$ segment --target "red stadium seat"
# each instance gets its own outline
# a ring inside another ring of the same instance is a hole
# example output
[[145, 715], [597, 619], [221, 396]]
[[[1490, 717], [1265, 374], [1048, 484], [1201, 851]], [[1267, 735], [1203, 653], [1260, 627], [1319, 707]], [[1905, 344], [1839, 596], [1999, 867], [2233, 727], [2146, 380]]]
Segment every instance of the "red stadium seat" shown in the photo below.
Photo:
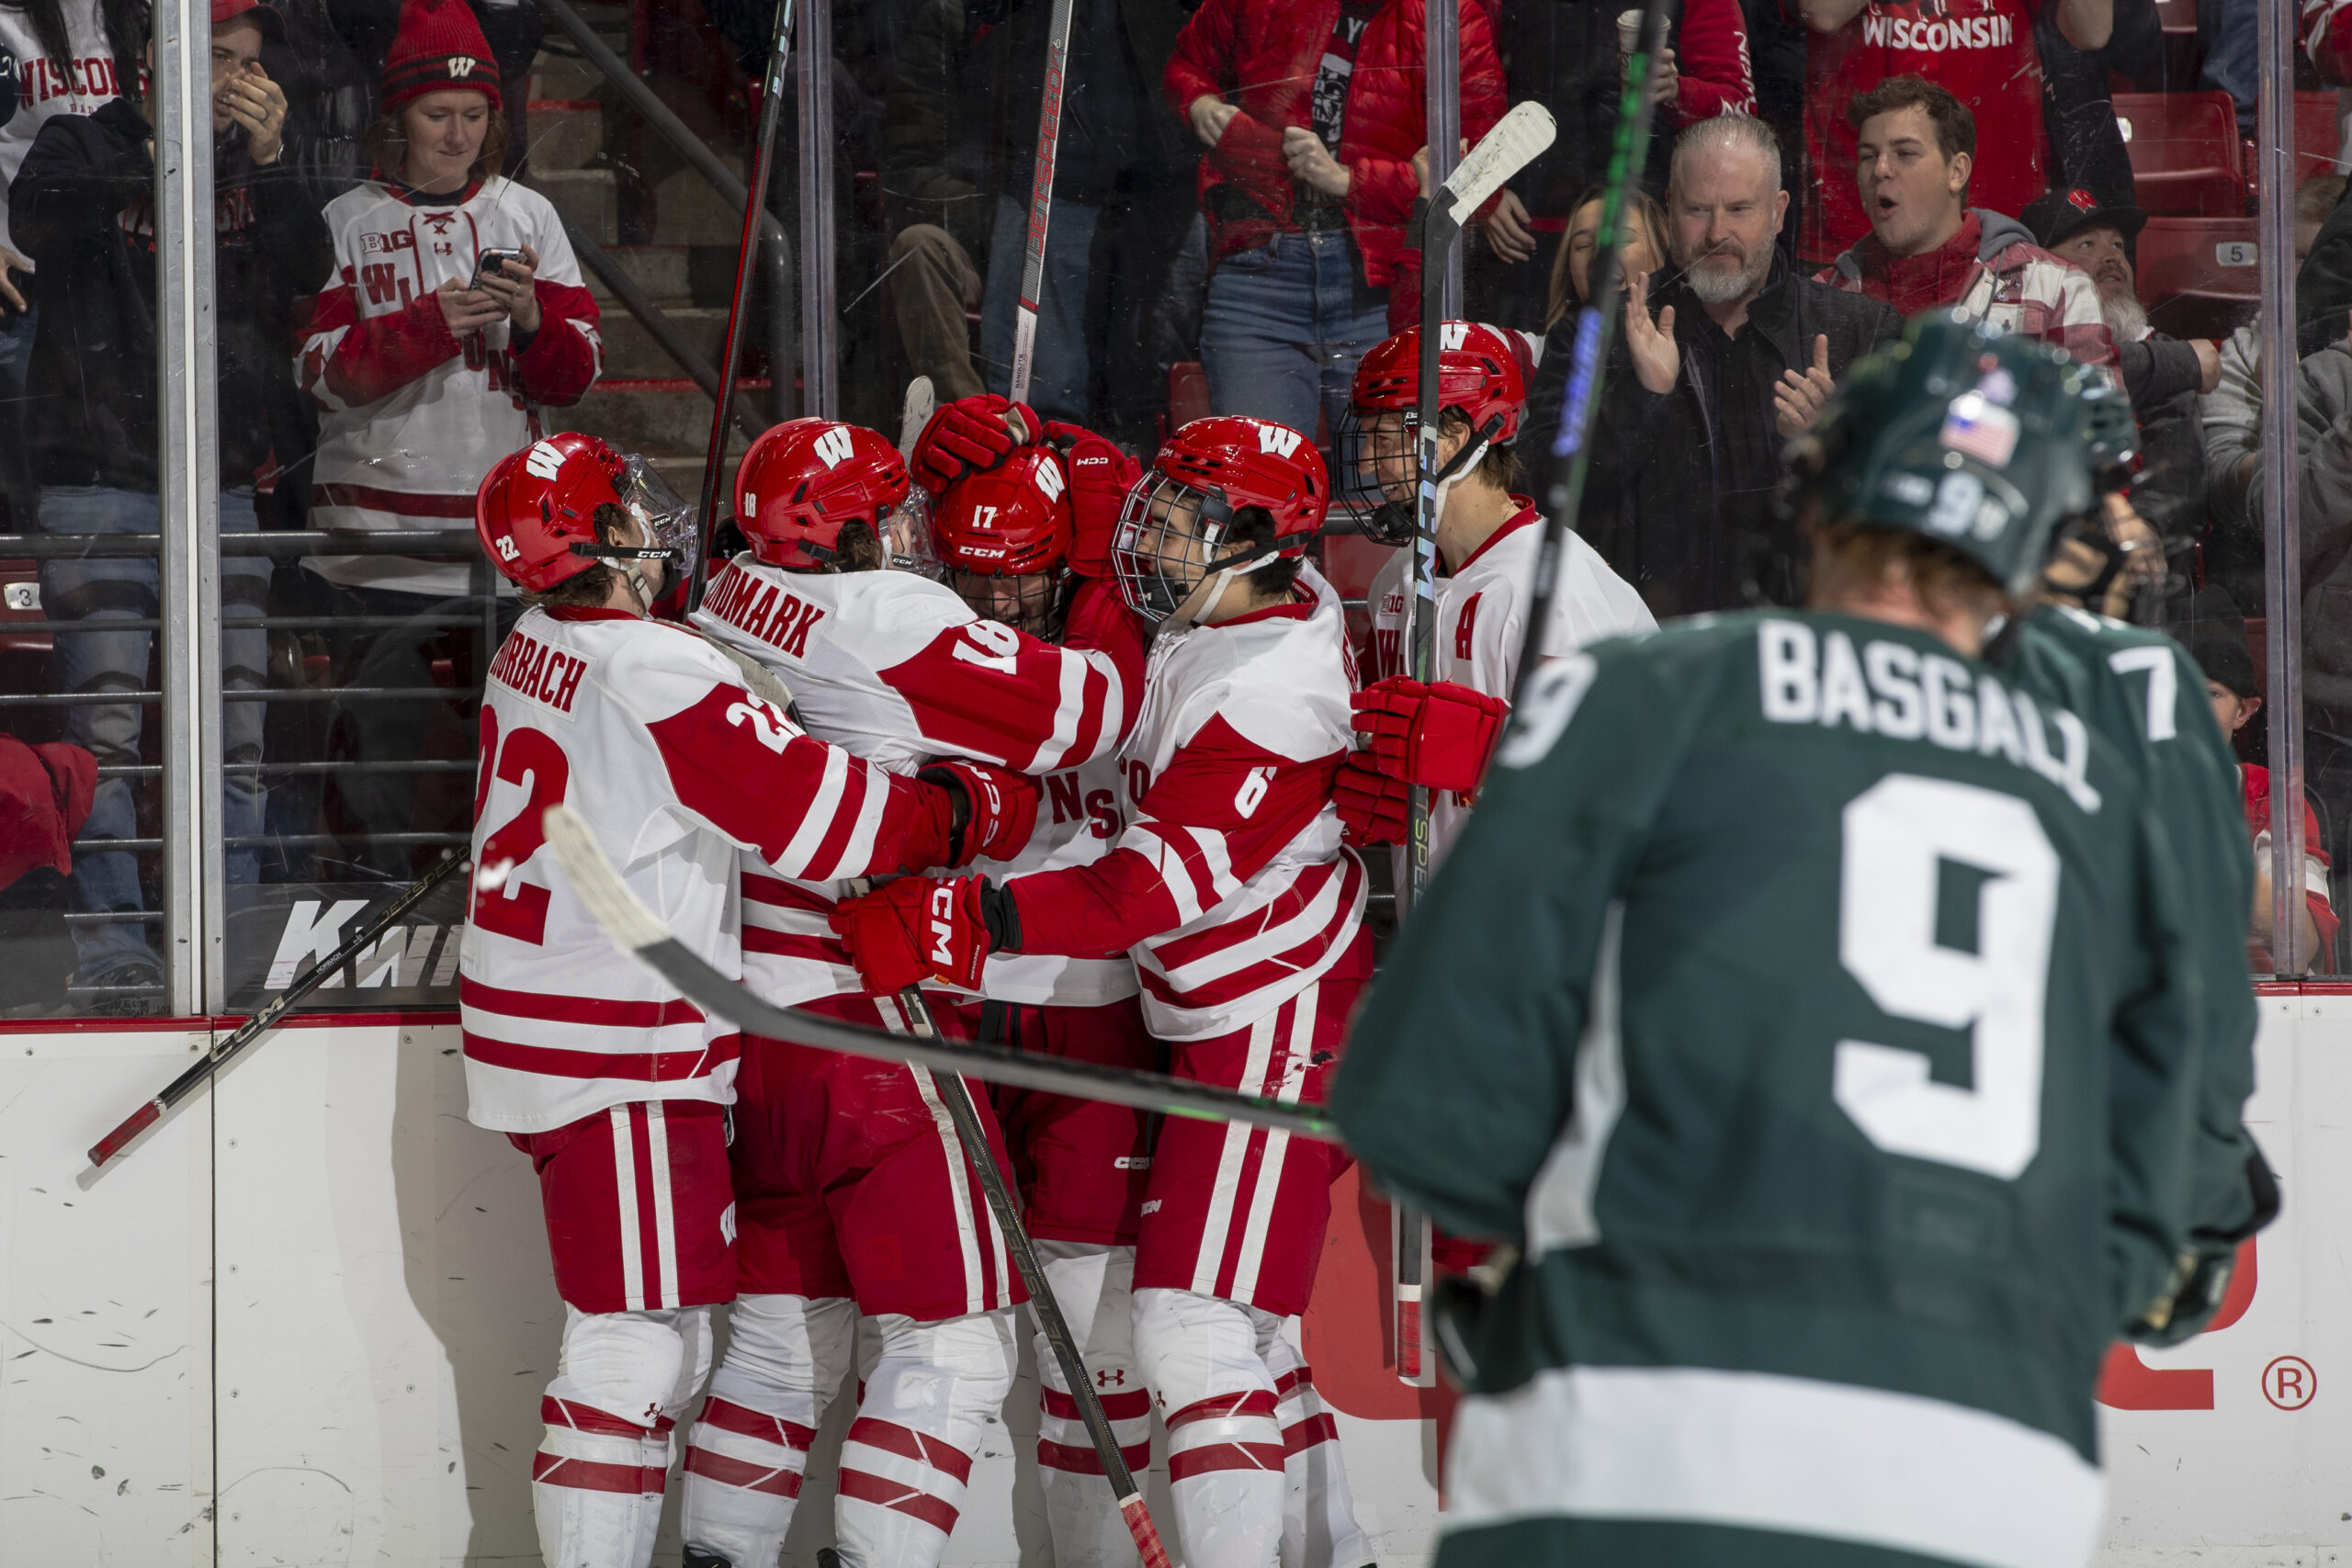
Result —
[[1171, 431], [1197, 418], [1206, 417], [1211, 412], [1204, 368], [1199, 362], [1180, 362], [1171, 366], [1169, 374], [1169, 422]]
[[2246, 186], [2234, 103], [2224, 92], [2115, 94], [2112, 100], [2116, 118], [2126, 141], [2141, 209], [2155, 214], [2221, 217], [2241, 217], [2246, 209]]
[[2251, 218], [2151, 217], [2136, 242], [2136, 276], [2139, 296], [2158, 329], [2180, 337], [2221, 337], [2250, 319], [2259, 298], [2256, 220]]
[[2335, 92], [2331, 91], [2298, 91], [2294, 96], [2294, 129], [2296, 151], [2296, 178], [2299, 183], [2319, 175], [2333, 174], [2342, 137]]

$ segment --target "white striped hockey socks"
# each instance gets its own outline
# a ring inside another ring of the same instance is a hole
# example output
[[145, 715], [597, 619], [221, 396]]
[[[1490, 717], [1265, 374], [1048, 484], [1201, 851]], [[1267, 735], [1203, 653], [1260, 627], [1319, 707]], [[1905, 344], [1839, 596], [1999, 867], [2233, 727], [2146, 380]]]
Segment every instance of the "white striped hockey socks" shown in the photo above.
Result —
[[1264, 1336], [1264, 1358], [1277, 1382], [1277, 1418], [1283, 1446], [1286, 1491], [1282, 1558], [1287, 1568], [1359, 1568], [1376, 1560], [1368, 1538], [1357, 1524], [1335, 1419], [1314, 1391], [1311, 1371], [1274, 1323], [1272, 1334]]
[[866, 1376], [865, 1394], [842, 1450], [836, 1506], [836, 1534], [844, 1568], [935, 1568], [961, 1510], [971, 1467], [988, 1420], [999, 1413], [1012, 1384], [1015, 1363], [1013, 1311], [1009, 1308], [923, 1324], [899, 1314], [877, 1314], [868, 1325], [880, 1340], [879, 1359]]
[[[1063, 1241], [1036, 1242], [1040, 1263], [1091, 1375], [1128, 1466], [1140, 1480], [1148, 1464], [1150, 1398], [1133, 1353], [1131, 1294], [1133, 1247]], [[1057, 1568], [1127, 1568], [1136, 1562], [1136, 1549], [1080, 1411], [1042, 1329], [1035, 1336], [1042, 1411], [1037, 1449], [1039, 1472]]]
[[663, 1416], [690, 1398], [708, 1363], [707, 1308], [647, 1313], [584, 1314], [569, 1308], [559, 1370], [541, 1404], [546, 1433], [533, 1464], [534, 1509], [543, 1559], [548, 1568], [647, 1568], [666, 1482], [667, 1437]]
[[1283, 1531], [1284, 1456], [1273, 1380], [1259, 1351], [1258, 1314], [1231, 1301], [1165, 1288], [1135, 1292], [1135, 1346], [1148, 1382], [1166, 1414], [1170, 1485], [1182, 1555], [1190, 1568], [1276, 1568]]
[[730, 1310], [729, 1352], [712, 1382], [711, 1394], [691, 1431], [684, 1465], [683, 1542], [738, 1565], [774, 1564], [780, 1551], [802, 1486], [809, 1449], [828, 1404], [850, 1368], [858, 1320], [851, 1299], [771, 1294], [741, 1296]]

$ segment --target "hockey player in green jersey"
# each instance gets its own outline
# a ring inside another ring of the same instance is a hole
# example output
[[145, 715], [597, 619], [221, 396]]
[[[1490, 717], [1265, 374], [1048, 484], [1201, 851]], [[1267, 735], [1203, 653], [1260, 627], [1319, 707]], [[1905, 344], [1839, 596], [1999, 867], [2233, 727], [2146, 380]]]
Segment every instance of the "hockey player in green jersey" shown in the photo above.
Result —
[[2196, 1154], [2199, 1205], [2173, 1289], [2150, 1307], [2133, 1337], [2172, 1344], [2197, 1333], [2218, 1312], [2239, 1246], [2278, 1213], [2277, 1183], [2243, 1122], [2243, 1107], [2253, 1088], [2256, 1009], [2245, 962], [2248, 910], [2255, 881], [2236, 758], [2212, 715], [2200, 667], [2175, 639], [2120, 620], [2132, 596], [2133, 547], [2155, 536], [2132, 510], [2127, 495], [2137, 431], [2125, 399], [2109, 386], [2091, 389], [2091, 460], [2101, 507], [2064, 524], [2034, 605], [1992, 640], [1991, 660], [2034, 695], [2069, 707], [2134, 761], [2176, 852], [2185, 890], [2199, 919], [2190, 951], [2202, 966], [2206, 1020], [2199, 1032], [2202, 1084]]
[[2048, 349], [1944, 314], [1917, 321], [1835, 422], [1801, 504], [1816, 538], [1808, 611], [1707, 618], [1598, 645], [1544, 669], [1519, 705], [1475, 813], [1363, 1009], [1330, 1102], [1349, 1144], [1374, 1178], [1457, 1233], [1508, 1242], [1518, 1260], [1442, 1306], [1438, 1337], [1465, 1387], [1448, 1453], [1440, 1568], [1538, 1563], [2064, 1567], [2087, 1562], [2103, 1516], [2092, 1390], [2107, 1347], [2166, 1292], [2189, 1236], [2200, 998], [2175, 857], [2130, 761], [2068, 710], [2039, 700], [1979, 660], [1988, 624], [2033, 590], [2057, 523], [2092, 506], [2082, 371]]

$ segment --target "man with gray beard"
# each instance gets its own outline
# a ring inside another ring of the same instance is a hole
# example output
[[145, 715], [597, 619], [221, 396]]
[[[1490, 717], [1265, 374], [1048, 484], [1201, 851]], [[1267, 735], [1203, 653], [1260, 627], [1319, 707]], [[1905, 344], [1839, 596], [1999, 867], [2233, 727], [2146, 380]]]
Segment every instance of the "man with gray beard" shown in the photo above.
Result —
[[2147, 219], [2136, 207], [2102, 205], [2089, 189], [2052, 190], [2030, 204], [2019, 216], [2043, 249], [2087, 274], [2096, 288], [2103, 317], [2115, 344], [2118, 367], [2142, 432], [2142, 466], [2131, 490], [2134, 506], [2164, 539], [2168, 558], [2186, 582], [2187, 556], [2203, 523], [2207, 468], [2197, 397], [2213, 392], [2222, 378], [2219, 344], [2204, 339], [2180, 340], [2153, 330], [2138, 296], [2132, 245]]
[[1667, 202], [1672, 268], [1631, 281], [1623, 342], [1603, 400], [1601, 437], [1623, 477], [1615, 506], [1584, 531], [1660, 616], [1798, 601], [1796, 539], [1774, 516], [1786, 440], [1806, 429], [1852, 361], [1900, 333], [1903, 320], [1886, 305], [1807, 279], [1788, 269], [1774, 242], [1789, 209], [1777, 137], [1764, 121], [1726, 114], [1690, 125], [1675, 141]]

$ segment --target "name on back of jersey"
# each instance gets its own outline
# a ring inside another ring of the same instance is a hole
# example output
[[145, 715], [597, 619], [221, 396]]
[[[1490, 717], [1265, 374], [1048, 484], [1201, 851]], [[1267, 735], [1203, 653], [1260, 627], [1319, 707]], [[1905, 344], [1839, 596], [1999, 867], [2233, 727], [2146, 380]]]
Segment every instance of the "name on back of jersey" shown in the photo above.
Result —
[[490, 678], [521, 696], [569, 716], [588, 662], [582, 657], [548, 647], [520, 629], [509, 634], [490, 671]]
[[729, 565], [710, 583], [703, 607], [710, 613], [796, 659], [806, 659], [808, 633], [826, 612], [792, 593]]
[[1868, 638], [1859, 649], [1844, 630], [1770, 618], [1757, 626], [1761, 716], [1771, 724], [1812, 726], [1933, 745], [1947, 750], [2003, 757], [2056, 784], [2086, 814], [2099, 810], [2101, 796], [2088, 780], [2089, 742], [2086, 726], [2072, 712], [2055, 706], [2045, 713], [2031, 698], [1954, 659], [1895, 639]]

